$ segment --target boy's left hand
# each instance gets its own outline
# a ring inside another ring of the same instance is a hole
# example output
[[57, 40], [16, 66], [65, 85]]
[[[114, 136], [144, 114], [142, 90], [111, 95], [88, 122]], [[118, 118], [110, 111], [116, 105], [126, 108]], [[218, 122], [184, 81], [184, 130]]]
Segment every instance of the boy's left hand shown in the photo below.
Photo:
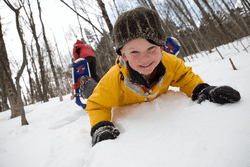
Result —
[[236, 90], [228, 86], [218, 86], [220, 87], [215, 86], [211, 86], [207, 84], [201, 84], [197, 86], [193, 92], [192, 99], [193, 100], [197, 100], [197, 101], [199, 104], [204, 101], [207, 100], [211, 101], [212, 102], [222, 104], [229, 103], [233, 103], [239, 101], [241, 98], [240, 93]]
[[117, 128], [115, 128], [112, 122], [106, 121], [102, 121], [98, 123], [91, 129], [92, 142], [92, 146], [96, 145], [95, 144], [104, 140], [115, 139], [116, 139], [118, 135], [119, 136], [120, 133]]

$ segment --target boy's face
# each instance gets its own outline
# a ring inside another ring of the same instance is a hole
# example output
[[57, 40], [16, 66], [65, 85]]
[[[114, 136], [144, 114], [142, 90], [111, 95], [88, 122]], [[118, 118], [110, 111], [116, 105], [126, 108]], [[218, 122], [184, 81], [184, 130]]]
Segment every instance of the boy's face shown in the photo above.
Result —
[[150, 43], [145, 39], [139, 38], [134, 40], [133, 40], [124, 45], [124, 46], [121, 51], [122, 56], [125, 61], [128, 61], [131, 68], [140, 73], [146, 75], [152, 73], [156, 66], [158, 65], [161, 60], [161, 53], [163, 50], [163, 46], [158, 46]]

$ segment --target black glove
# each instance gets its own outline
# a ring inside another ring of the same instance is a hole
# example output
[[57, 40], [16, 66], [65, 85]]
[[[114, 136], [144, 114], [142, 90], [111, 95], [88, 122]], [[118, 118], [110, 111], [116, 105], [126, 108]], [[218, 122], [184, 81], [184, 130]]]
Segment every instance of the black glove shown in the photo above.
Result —
[[107, 121], [103, 121], [98, 123], [91, 129], [92, 142], [92, 146], [93, 146], [97, 143], [104, 140], [113, 139], [117, 138], [117, 137], [120, 133], [117, 128], [115, 128], [112, 122]]
[[78, 46], [75, 51], [79, 56], [80, 53], [80, 48]]
[[228, 86], [218, 86], [220, 87], [215, 86], [211, 86], [207, 84], [204, 83], [202, 84], [197, 85], [193, 92], [192, 96], [192, 100], [194, 101], [197, 100], [199, 104], [204, 101], [207, 100], [211, 101], [212, 102], [222, 104], [229, 103], [233, 103], [239, 101], [241, 98], [240, 93], [236, 90]]

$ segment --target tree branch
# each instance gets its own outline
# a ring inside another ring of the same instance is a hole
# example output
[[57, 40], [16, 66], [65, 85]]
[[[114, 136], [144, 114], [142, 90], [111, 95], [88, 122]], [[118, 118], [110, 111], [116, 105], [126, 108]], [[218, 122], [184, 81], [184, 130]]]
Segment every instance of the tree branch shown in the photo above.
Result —
[[96, 29], [100, 34], [104, 35], [97, 27], [93, 25], [91, 21], [88, 20], [82, 16], [71, 7], [65, 2], [63, 0], [59, 0], [63, 3], [74, 12], [80, 17], [83, 19]]

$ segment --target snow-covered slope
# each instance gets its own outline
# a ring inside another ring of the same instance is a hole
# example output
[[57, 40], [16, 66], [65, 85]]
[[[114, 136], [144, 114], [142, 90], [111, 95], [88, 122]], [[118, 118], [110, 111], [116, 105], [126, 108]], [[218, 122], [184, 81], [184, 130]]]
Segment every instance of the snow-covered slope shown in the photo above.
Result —
[[[236, 42], [235, 46], [240, 50], [240, 54], [230, 45], [230, 49], [226, 46], [218, 48], [226, 59], [222, 60], [216, 52], [203, 57], [198, 53], [199, 59], [194, 60], [190, 63], [186, 63], [187, 66], [192, 66], [194, 72], [200, 75], [205, 82], [217, 86], [228, 85], [234, 88], [240, 92], [242, 98], [239, 103], [222, 105], [211, 103], [207, 101], [199, 105], [183, 94], [176, 89], [172, 89], [166, 94], [149, 103], [138, 104], [118, 109], [114, 112], [113, 121], [122, 134], [115, 140], [102, 141], [91, 148], [91, 143], [89, 119], [87, 113], [70, 100], [70, 95], [65, 96], [63, 102], [59, 102], [58, 98], [51, 99], [48, 103], [39, 103], [25, 107], [27, 119], [30, 125], [21, 127], [20, 118], [10, 119], [10, 111], [0, 113], [0, 167], [81, 167], [86, 166], [97, 167], [113, 167], [122, 166], [126, 167], [130, 166], [141, 167], [163, 166], [176, 167], [250, 167], [250, 81], [249, 77], [250, 69], [250, 54], [243, 50], [240, 44]], [[228, 58], [231, 58], [238, 70], [234, 72]], [[244, 40], [245, 46], [249, 46], [250, 41]], [[248, 49], [250, 53], [250, 46]]]

